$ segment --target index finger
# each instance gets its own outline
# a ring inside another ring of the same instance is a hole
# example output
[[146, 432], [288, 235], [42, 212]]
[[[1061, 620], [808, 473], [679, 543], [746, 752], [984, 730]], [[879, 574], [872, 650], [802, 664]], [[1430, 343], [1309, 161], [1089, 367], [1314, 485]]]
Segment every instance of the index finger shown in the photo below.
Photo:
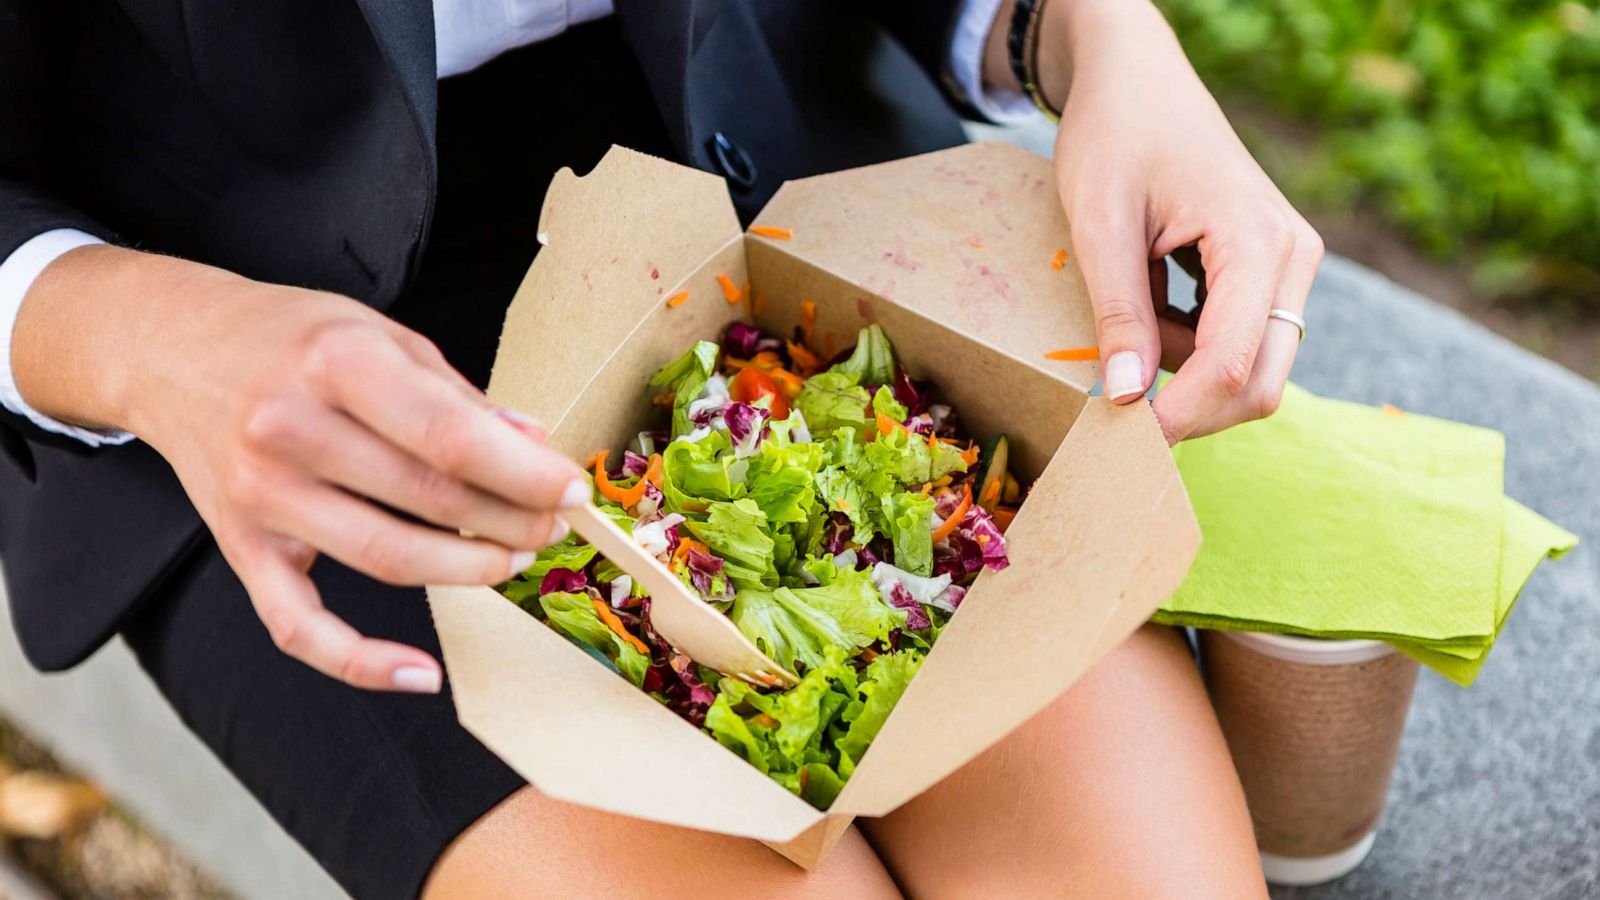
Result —
[[265, 534], [247, 541], [219, 542], [278, 650], [328, 676], [360, 689], [436, 694], [440, 690], [441, 674], [437, 661], [419, 649], [390, 641], [366, 637], [324, 608], [314, 582]]
[[465, 394], [434, 372], [417, 364], [393, 342], [381, 341], [366, 341], [359, 352], [344, 354], [329, 364], [325, 380], [330, 399], [363, 424], [442, 473], [474, 485], [524, 508], [540, 510], [563, 508], [590, 500], [591, 488], [574, 461], [536, 441], [488, 402]]
[[1195, 330], [1194, 351], [1152, 402], [1169, 445], [1181, 440], [1246, 387], [1277, 289], [1293, 244], [1293, 235], [1285, 229], [1283, 235], [1272, 229], [1209, 235], [1201, 240], [1200, 249], [1207, 276], [1207, 300]]

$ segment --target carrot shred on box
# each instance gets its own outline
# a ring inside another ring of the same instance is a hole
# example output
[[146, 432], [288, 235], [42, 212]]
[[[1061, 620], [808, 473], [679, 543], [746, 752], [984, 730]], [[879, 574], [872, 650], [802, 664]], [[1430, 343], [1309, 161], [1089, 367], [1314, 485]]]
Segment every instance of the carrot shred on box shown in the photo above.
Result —
[[811, 345], [816, 319], [817, 311], [815, 302], [811, 300], [802, 300], [801, 307], [801, 328], [802, 344]]
[[1063, 269], [1068, 255], [1066, 249], [1058, 249], [1052, 259], [1051, 264], [1052, 269], [1059, 270]]
[[1066, 361], [1090, 361], [1099, 359], [1098, 347], [1087, 347], [1069, 348], [1050, 351], [1045, 354], [1046, 359]]
[[728, 303], [733, 304], [738, 302], [741, 296], [737, 287], [727, 275], [719, 273], [716, 277], [724, 296]]
[[738, 299], [730, 302], [735, 303], [741, 302], [746, 298], [750, 296], [750, 282], [747, 280], [742, 283], [740, 287], [740, 295]]
[[689, 291], [683, 291], [669, 297], [664, 304], [669, 308], [675, 308], [681, 305], [689, 298]]
[[751, 233], [778, 240], [788, 240], [792, 238], [793, 234], [791, 229], [761, 225], [757, 225], [750, 228]]

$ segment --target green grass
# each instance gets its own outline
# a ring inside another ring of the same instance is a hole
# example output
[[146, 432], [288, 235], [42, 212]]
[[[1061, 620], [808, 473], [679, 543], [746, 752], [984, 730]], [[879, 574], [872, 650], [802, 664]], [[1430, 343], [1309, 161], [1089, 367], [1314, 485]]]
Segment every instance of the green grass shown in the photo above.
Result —
[[1337, 210], [1361, 205], [1378, 211], [1438, 258], [1458, 257], [1488, 292], [1555, 294], [1600, 305], [1600, 36], [1600, 19], [1592, 7], [1573, 2], [1338, 0], [1159, 0], [1200, 73], [1219, 93], [1246, 98], [1315, 129], [1314, 151], [1273, 172], [1295, 201]]

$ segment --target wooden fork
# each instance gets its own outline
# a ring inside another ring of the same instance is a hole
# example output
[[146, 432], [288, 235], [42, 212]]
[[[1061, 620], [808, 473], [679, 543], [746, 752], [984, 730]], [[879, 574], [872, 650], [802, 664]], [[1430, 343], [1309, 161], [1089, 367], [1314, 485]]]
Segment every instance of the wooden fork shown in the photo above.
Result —
[[644, 587], [651, 599], [650, 622], [655, 631], [689, 658], [720, 673], [765, 687], [790, 687], [800, 680], [760, 651], [728, 617], [695, 594], [659, 560], [649, 554], [593, 503], [559, 511], [574, 531]]

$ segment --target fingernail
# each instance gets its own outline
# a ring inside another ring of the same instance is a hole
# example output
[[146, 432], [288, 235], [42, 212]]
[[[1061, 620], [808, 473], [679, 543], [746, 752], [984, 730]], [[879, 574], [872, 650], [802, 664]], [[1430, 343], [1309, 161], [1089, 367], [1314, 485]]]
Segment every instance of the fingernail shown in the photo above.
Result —
[[496, 414], [526, 434], [541, 442], [547, 438], [548, 432], [544, 424], [537, 419], [516, 410], [496, 406]]
[[510, 578], [518, 575], [525, 571], [533, 565], [537, 558], [536, 551], [518, 551], [511, 554]]
[[1142, 394], [1146, 391], [1144, 367], [1141, 355], [1134, 351], [1119, 351], [1111, 356], [1107, 362], [1103, 376], [1103, 392], [1108, 399], [1117, 400], [1131, 395]]
[[571, 526], [563, 519], [557, 518], [551, 531], [549, 538], [550, 543], [557, 543], [563, 540], [570, 534]]
[[392, 686], [401, 691], [422, 694], [438, 694], [441, 689], [441, 676], [439, 670], [413, 666], [403, 666], [394, 670], [391, 679]]
[[559, 501], [559, 508], [571, 508], [584, 505], [592, 500], [592, 490], [589, 483], [583, 479], [574, 479], [564, 490]]

